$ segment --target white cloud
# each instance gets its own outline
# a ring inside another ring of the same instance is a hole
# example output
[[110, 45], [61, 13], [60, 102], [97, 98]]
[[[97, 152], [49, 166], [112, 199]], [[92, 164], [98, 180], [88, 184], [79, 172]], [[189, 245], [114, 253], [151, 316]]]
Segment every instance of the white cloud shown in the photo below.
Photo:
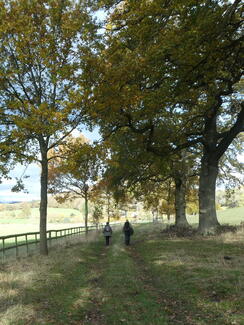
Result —
[[34, 194], [30, 193], [28, 194], [21, 192], [16, 193], [11, 191], [12, 190], [7, 190], [1, 191], [0, 189], [0, 200], [1, 202], [18, 201], [26, 201], [39, 200], [40, 198], [40, 197]]
[[[20, 164], [16, 164], [16, 167], [11, 171], [9, 175], [13, 179], [3, 179], [0, 185], [0, 201], [25, 201], [36, 200], [40, 199], [40, 167], [36, 164], [31, 164], [27, 167]], [[19, 178], [24, 175], [29, 176], [27, 179], [23, 179], [26, 189], [29, 193], [19, 192], [12, 192], [11, 189], [16, 183], [16, 179], [14, 178]]]
[[238, 155], [237, 158], [239, 162], [244, 163], [244, 152], [242, 155]]

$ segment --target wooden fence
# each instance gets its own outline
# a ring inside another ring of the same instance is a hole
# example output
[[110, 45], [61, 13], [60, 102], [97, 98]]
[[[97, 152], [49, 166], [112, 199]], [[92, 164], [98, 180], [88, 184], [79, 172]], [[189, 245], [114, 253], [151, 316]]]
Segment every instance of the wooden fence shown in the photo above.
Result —
[[[16, 234], [4, 236], [0, 236], [0, 252], [3, 262], [5, 259], [7, 251], [15, 249], [15, 258], [19, 257], [19, 252], [21, 247], [26, 246], [26, 254], [29, 255], [31, 245], [35, 245], [37, 246], [40, 241], [40, 232], [29, 232], [27, 233]], [[51, 245], [51, 241], [69, 236], [79, 235], [77, 234], [85, 233], [85, 226], [77, 227], [63, 229], [53, 230], [47, 230], [47, 239], [49, 244]], [[96, 229], [96, 226], [89, 226], [88, 231]]]

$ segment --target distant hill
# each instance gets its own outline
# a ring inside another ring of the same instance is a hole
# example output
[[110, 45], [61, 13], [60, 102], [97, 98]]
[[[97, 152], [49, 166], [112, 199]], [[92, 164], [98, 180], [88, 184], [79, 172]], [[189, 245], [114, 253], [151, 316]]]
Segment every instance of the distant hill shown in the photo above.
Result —
[[22, 201], [0, 201], [0, 204], [14, 204], [24, 202]]

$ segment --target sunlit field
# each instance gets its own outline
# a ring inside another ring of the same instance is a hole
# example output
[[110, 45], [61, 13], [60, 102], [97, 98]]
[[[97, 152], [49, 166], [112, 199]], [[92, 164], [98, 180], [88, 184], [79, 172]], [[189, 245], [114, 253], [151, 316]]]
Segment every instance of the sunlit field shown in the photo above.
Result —
[[[49, 218], [53, 219], [57, 218], [61, 221], [63, 219], [82, 219], [83, 214], [79, 210], [75, 209], [63, 208], [48, 208], [47, 211]], [[0, 211], [0, 222], [3, 223], [24, 223], [26, 222], [25, 218], [21, 217], [21, 214], [23, 210], [19, 209], [15, 209], [11, 210], [4, 210]], [[31, 208], [30, 210], [31, 214], [32, 215], [28, 216], [29, 223], [38, 223], [39, 217], [39, 208]]]
[[[2, 236], [14, 234], [18, 234], [30, 232], [39, 232], [39, 225], [37, 224], [31, 224], [25, 223], [27, 224], [0, 224], [0, 236]], [[75, 227], [79, 227], [83, 225], [83, 223], [48, 223], [47, 226], [47, 230], [65, 229], [68, 228]]]
[[[4, 211], [0, 211], [0, 236], [30, 232], [39, 232], [39, 209], [36, 208], [31, 210], [32, 217], [27, 219], [22, 218], [4, 217]], [[82, 214], [78, 210], [70, 209], [53, 208], [49, 208], [48, 210], [49, 218], [50, 216], [53, 220], [53, 216], [56, 216], [67, 220], [72, 219], [72, 214], [76, 218], [77, 222], [50, 222], [46, 225], [48, 230], [57, 229], [62, 229], [81, 226], [84, 224]], [[244, 207], [235, 208], [217, 211], [218, 218], [220, 223], [223, 224], [238, 225], [242, 222], [244, 222]], [[198, 222], [198, 216], [188, 216], [187, 218], [190, 224], [196, 225]], [[21, 212], [17, 210], [12, 211], [17, 215]], [[152, 217], [148, 216], [148, 221], [151, 221]], [[167, 222], [164, 218], [164, 222], [167, 223]]]
[[[244, 207], [235, 207], [237, 208], [232, 208], [224, 210], [217, 210], [217, 214], [219, 222], [222, 224], [238, 225], [242, 222], [244, 222]], [[198, 222], [198, 216], [188, 216], [187, 218], [189, 223], [193, 224], [197, 224]]]

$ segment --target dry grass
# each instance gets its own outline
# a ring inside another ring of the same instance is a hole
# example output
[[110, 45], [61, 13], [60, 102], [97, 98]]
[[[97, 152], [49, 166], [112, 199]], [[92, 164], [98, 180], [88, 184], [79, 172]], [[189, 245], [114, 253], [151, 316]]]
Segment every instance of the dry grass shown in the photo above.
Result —
[[219, 235], [216, 239], [218, 239], [219, 236], [219, 240], [223, 240], [221, 241], [228, 243], [228, 242], [243, 243], [244, 241], [244, 227], [242, 226], [240, 227], [239, 227], [236, 233], [235, 233], [230, 232]]
[[[72, 277], [73, 270], [77, 268], [77, 265], [84, 265], [87, 257], [82, 258], [81, 253], [82, 249], [86, 249], [91, 241], [95, 241], [97, 237], [96, 232], [88, 233], [88, 237], [82, 236], [74, 238], [67, 248], [65, 241], [59, 243], [59, 248], [51, 250], [49, 256], [45, 257], [41, 256], [34, 256], [22, 259], [18, 261], [11, 261], [0, 265], [0, 325], [9, 325], [16, 324], [20, 325], [33, 324], [50, 324], [46, 317], [42, 315], [42, 311], [49, 303], [49, 297], [48, 292], [54, 292], [57, 290], [61, 290], [68, 276]], [[76, 308], [87, 301], [89, 294], [89, 287], [87, 288], [82, 288], [82, 295], [78, 293], [78, 298], [74, 299], [73, 306]]]

